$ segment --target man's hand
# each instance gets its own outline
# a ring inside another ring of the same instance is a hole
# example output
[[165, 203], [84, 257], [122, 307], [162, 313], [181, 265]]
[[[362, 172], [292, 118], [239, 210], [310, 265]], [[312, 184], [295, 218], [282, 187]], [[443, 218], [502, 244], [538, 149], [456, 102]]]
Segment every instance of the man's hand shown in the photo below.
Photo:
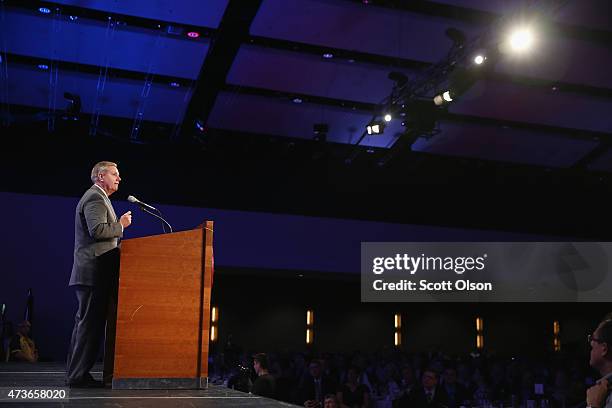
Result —
[[599, 382], [593, 386], [587, 389], [586, 396], [586, 400], [587, 406], [601, 408], [604, 406], [606, 397], [608, 392], [608, 380], [604, 380]]
[[131, 223], [132, 222], [132, 218], [131, 211], [129, 211], [122, 215], [119, 221], [125, 230]]

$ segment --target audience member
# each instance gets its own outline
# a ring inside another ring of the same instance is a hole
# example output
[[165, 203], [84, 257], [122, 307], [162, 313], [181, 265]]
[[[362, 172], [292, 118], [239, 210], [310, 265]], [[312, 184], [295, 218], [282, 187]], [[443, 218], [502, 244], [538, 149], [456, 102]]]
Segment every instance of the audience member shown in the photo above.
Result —
[[359, 372], [358, 368], [353, 366], [348, 369], [345, 382], [337, 393], [338, 402], [342, 408], [368, 408], [370, 401], [370, 391], [368, 387], [359, 383]]
[[322, 375], [323, 371], [321, 362], [317, 360], [312, 360], [308, 367], [308, 373], [302, 379], [297, 392], [297, 403], [306, 407], [307, 408], [319, 408], [323, 406], [324, 400], [324, 396], [328, 394], [332, 394], [336, 392], [336, 382], [331, 378]]
[[27, 320], [20, 323], [17, 327], [16, 333], [12, 338], [9, 345], [9, 361], [21, 361], [33, 363], [38, 362], [38, 351], [33, 340], [29, 336], [31, 325]]
[[609, 391], [609, 387], [612, 381], [603, 377], [612, 374], [612, 320], [603, 320], [591, 336], [590, 334], [588, 338], [591, 347], [590, 356], [590, 366], [598, 371], [602, 378], [594, 385], [587, 390], [586, 395], [586, 399], [587, 407], [600, 408], [612, 408], [612, 395]]
[[253, 356], [253, 367], [257, 376], [256, 380], [255, 380], [251, 391], [253, 394], [269, 398], [276, 398], [275, 390], [276, 386], [274, 377], [269, 372], [269, 362], [265, 353], [259, 353]]

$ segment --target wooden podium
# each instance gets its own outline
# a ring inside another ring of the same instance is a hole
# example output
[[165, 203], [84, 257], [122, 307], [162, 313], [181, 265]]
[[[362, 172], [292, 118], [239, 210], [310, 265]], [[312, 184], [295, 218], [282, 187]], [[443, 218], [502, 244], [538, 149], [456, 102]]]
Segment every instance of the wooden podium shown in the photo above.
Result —
[[[186, 231], [126, 240], [122, 242], [116, 316], [116, 332], [114, 345], [109, 342], [105, 359], [105, 378], [112, 374], [112, 389], [173, 389], [178, 388], [193, 389], [206, 387], [208, 378], [208, 355], [210, 320], [210, 305], [213, 269], [213, 221], [207, 221], [196, 229]], [[112, 337], [113, 327], [107, 327], [107, 339]], [[114, 346], [114, 368], [112, 359]]]

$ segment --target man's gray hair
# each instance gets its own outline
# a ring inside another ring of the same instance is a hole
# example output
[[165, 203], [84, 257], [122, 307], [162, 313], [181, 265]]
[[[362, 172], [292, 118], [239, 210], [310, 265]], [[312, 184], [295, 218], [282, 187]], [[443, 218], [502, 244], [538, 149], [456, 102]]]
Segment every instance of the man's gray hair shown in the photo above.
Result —
[[96, 163], [92, 170], [91, 175], [91, 181], [95, 184], [100, 174], [104, 174], [108, 169], [108, 167], [117, 167], [117, 164], [112, 162], [106, 161], [103, 161]]

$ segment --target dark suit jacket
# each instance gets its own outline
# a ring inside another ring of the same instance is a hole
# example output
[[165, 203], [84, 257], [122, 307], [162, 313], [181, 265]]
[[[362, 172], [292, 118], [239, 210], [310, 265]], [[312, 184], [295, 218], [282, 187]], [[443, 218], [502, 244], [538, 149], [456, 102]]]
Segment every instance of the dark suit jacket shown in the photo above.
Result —
[[449, 402], [449, 408], [455, 408], [461, 406], [464, 401], [472, 399], [470, 393], [465, 386], [459, 383], [455, 383], [454, 395], [451, 395], [451, 393], [444, 385], [438, 386], [444, 388], [447, 393]]
[[[306, 401], [315, 399], [315, 385], [313, 377], [307, 374], [303, 379], [298, 388], [297, 393], [297, 397], [296, 404], [303, 406]], [[321, 379], [321, 385], [322, 397], [328, 394], [336, 394], [337, 390], [337, 384], [330, 377], [323, 376]]]
[[73, 266], [69, 285], [85, 285], [92, 286], [111, 276], [103, 276], [111, 268], [118, 266], [118, 250], [112, 251], [119, 246], [119, 240], [123, 235], [123, 230], [117, 218], [111, 203], [100, 188], [94, 185], [84, 193], [76, 208], [75, 219], [75, 237]]
[[394, 402], [394, 406], [405, 408], [441, 408], [448, 407], [449, 402], [447, 393], [439, 384], [435, 391], [433, 400], [428, 403], [426, 397], [424, 389], [422, 386], [416, 387], [411, 390], [409, 394], [397, 400], [397, 406]]

